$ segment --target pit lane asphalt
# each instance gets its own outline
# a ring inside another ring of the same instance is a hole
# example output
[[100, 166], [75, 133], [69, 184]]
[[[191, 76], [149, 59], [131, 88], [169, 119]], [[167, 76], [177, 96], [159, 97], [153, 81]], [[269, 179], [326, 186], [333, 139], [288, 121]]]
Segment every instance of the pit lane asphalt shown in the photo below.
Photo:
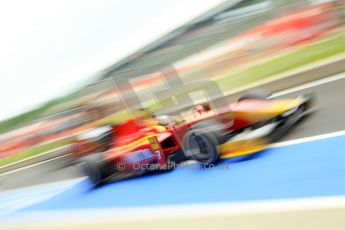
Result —
[[[291, 140], [338, 131], [345, 130], [345, 79], [341, 79], [336, 81], [331, 82], [284, 95], [278, 98], [294, 97], [303, 94], [314, 93], [316, 97], [316, 101], [317, 111], [305, 119], [282, 139], [281, 141]], [[78, 168], [74, 166], [69, 166], [65, 167], [67, 161], [61, 160], [54, 160], [39, 165], [0, 176], [0, 191], [18, 188], [28, 186], [80, 177], [83, 176]]]

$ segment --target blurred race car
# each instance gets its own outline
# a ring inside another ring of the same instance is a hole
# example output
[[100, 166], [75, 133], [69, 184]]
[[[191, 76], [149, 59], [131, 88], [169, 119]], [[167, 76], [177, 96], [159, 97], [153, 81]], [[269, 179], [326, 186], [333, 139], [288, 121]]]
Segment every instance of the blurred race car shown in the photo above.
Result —
[[111, 137], [111, 142], [108, 146], [107, 150], [84, 156], [81, 165], [86, 174], [96, 186], [108, 181], [117, 180], [140, 175], [151, 172], [170, 170], [182, 161], [189, 160], [194, 160], [205, 165], [215, 164], [219, 159], [235, 157], [251, 154], [267, 148], [272, 141], [282, 136], [304, 116], [311, 110], [313, 102], [313, 96], [305, 95], [290, 99], [268, 99], [266, 95], [259, 93], [246, 93], [238, 101], [216, 110], [206, 103], [195, 107], [193, 112], [179, 119], [169, 116], [161, 116], [155, 117], [144, 111], [142, 115], [113, 126], [106, 136]]

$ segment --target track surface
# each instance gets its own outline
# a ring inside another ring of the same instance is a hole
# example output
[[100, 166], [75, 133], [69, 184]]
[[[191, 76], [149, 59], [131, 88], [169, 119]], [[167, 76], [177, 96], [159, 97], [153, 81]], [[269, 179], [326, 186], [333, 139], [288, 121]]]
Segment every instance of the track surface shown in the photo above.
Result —
[[[314, 93], [317, 98], [317, 105], [318, 111], [303, 121], [282, 140], [289, 140], [332, 132], [336, 131], [345, 130], [345, 79], [341, 79], [333, 82], [328, 83], [285, 95], [282, 97], [291, 97], [306, 93]], [[81, 175], [77, 168], [73, 167], [62, 167], [66, 162], [55, 160], [33, 167], [15, 172], [10, 174], [4, 175], [0, 177], [0, 191], [44, 183], [63, 180], [80, 177]]]
[[197, 164], [183, 166], [167, 173], [130, 179], [111, 183], [96, 189], [89, 189], [89, 181], [85, 180], [75, 185], [69, 189], [51, 199], [27, 208], [26, 211], [90, 209], [113, 208], [146, 207], [168, 205], [180, 205], [243, 201], [250, 201], [299, 198], [341, 195], [345, 194], [345, 169], [344, 165], [345, 155], [345, 150], [341, 148], [345, 140], [345, 135], [311, 142], [267, 149], [245, 160], [238, 160], [230, 159], [224, 160], [214, 168], [203, 169]]

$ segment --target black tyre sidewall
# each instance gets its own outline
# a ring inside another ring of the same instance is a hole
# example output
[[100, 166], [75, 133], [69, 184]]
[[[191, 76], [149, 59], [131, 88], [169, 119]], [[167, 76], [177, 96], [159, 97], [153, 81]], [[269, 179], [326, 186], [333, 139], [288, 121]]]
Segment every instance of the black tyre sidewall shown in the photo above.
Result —
[[[188, 159], [194, 160], [200, 163], [207, 165], [216, 163], [219, 159], [218, 142], [217, 140], [212, 134], [208, 133], [204, 133], [199, 130], [191, 130], [186, 134], [183, 146], [185, 154]], [[207, 144], [207, 149], [209, 150], [207, 153], [207, 159], [202, 159], [198, 156], [191, 152], [191, 148], [190, 143], [191, 139], [189, 138], [195, 138], [191, 135], [196, 135], [200, 137], [203, 141], [203, 142]]]
[[93, 183], [95, 185], [102, 183], [106, 176], [104, 172], [104, 165], [105, 167], [104, 160], [104, 154], [102, 153], [96, 153], [83, 158], [81, 162], [82, 169], [84, 172], [89, 178]]

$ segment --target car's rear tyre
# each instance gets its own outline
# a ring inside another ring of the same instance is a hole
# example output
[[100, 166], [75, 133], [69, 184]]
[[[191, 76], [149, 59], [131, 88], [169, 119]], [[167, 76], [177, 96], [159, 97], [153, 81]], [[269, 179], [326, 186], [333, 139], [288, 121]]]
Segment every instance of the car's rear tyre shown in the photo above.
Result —
[[189, 131], [185, 134], [183, 146], [183, 150], [187, 158], [197, 161], [203, 164], [208, 165], [216, 163], [219, 159], [219, 155], [218, 146], [225, 140], [226, 131], [223, 125], [219, 122], [215, 120], [207, 120], [194, 124]]
[[249, 100], [264, 100], [269, 99], [267, 98], [271, 95], [266, 92], [262, 90], [251, 90], [253, 91], [249, 91], [243, 94], [238, 100], [238, 101]]
[[81, 161], [81, 166], [83, 171], [86, 175], [91, 181], [94, 186], [97, 186], [102, 184], [106, 178], [107, 178], [111, 175], [111, 171], [109, 167], [107, 167], [106, 163], [104, 160], [104, 153], [97, 153], [84, 157]]

